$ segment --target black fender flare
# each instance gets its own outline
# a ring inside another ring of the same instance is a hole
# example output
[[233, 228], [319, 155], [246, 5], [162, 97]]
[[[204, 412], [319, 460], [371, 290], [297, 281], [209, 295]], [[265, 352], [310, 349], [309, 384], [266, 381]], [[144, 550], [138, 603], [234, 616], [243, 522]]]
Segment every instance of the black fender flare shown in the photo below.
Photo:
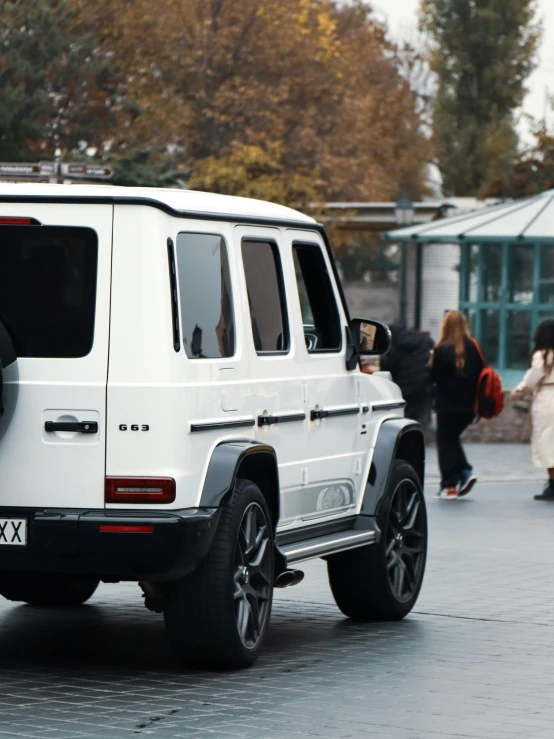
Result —
[[213, 451], [204, 481], [199, 507], [214, 508], [224, 506], [230, 497], [237, 477], [246, 477], [258, 485], [268, 500], [268, 504], [272, 517], [275, 529], [279, 520], [280, 512], [278, 467], [275, 450], [271, 446], [251, 440], [231, 440], [220, 443]]
[[386, 420], [381, 424], [374, 449], [369, 473], [364, 493], [360, 515], [367, 516], [375, 516], [378, 512], [379, 505], [385, 494], [389, 480], [392, 464], [395, 459], [405, 459], [415, 470], [423, 485], [425, 469], [425, 443], [424, 432], [418, 423], [406, 418], [392, 418]]

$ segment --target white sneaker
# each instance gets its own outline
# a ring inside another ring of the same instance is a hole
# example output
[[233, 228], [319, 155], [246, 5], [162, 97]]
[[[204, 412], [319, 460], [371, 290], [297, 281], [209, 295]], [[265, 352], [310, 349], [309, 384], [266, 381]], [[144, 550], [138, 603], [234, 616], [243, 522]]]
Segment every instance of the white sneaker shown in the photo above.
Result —
[[455, 486], [448, 486], [450, 487], [443, 488], [438, 491], [435, 496], [436, 498], [445, 499], [458, 499], [458, 492]]

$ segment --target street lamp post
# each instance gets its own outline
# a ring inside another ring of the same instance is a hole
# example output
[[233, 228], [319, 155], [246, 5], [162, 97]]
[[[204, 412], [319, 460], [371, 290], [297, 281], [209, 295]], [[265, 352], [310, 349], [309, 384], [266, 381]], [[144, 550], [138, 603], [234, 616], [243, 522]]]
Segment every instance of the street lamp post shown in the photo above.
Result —
[[[402, 241], [401, 248], [400, 285], [400, 322], [405, 328], [407, 324], [407, 250], [408, 244]], [[395, 218], [396, 222], [399, 227], [412, 225], [414, 218], [414, 207], [412, 202], [405, 193], [404, 193], [397, 202], [395, 208]]]

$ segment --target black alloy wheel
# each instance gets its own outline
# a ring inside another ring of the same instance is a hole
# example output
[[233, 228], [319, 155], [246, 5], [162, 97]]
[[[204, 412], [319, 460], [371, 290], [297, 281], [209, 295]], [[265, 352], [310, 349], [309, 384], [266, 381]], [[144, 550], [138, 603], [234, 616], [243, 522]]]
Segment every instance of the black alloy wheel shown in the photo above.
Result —
[[421, 584], [421, 576], [425, 563], [426, 519], [420, 492], [413, 479], [407, 478], [399, 483], [394, 491], [392, 498], [386, 535], [386, 563], [391, 590], [400, 603], [407, 603]]
[[244, 646], [248, 649], [255, 648], [264, 632], [269, 616], [270, 608], [272, 573], [272, 559], [270, 549], [270, 527], [264, 511], [258, 503], [253, 502], [245, 510], [240, 527], [235, 556], [234, 588], [235, 614], [238, 634]]
[[234, 669], [247, 667], [255, 662], [263, 647], [270, 620], [273, 592], [275, 546], [273, 525], [266, 500], [260, 488], [251, 480], [237, 479], [231, 499], [222, 509], [213, 542], [208, 553], [192, 573], [181, 579], [167, 584], [164, 597], [164, 619], [170, 642], [179, 660], [185, 665]]
[[386, 493], [380, 503], [376, 518], [382, 536], [378, 543], [334, 555], [328, 558], [328, 570], [330, 586], [337, 605], [344, 614], [354, 619], [366, 621], [390, 621], [404, 618], [414, 607], [422, 585], [425, 569], [427, 546], [427, 519], [422, 485], [417, 473], [410, 464], [399, 458], [393, 462]]

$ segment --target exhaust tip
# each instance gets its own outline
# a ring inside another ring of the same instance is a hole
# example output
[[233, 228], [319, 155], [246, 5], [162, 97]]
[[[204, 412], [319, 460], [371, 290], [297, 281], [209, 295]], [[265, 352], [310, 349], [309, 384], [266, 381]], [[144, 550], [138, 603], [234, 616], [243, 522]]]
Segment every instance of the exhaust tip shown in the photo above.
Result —
[[304, 572], [297, 570], [287, 570], [279, 574], [275, 582], [275, 587], [282, 588], [290, 587], [299, 584], [304, 578]]

